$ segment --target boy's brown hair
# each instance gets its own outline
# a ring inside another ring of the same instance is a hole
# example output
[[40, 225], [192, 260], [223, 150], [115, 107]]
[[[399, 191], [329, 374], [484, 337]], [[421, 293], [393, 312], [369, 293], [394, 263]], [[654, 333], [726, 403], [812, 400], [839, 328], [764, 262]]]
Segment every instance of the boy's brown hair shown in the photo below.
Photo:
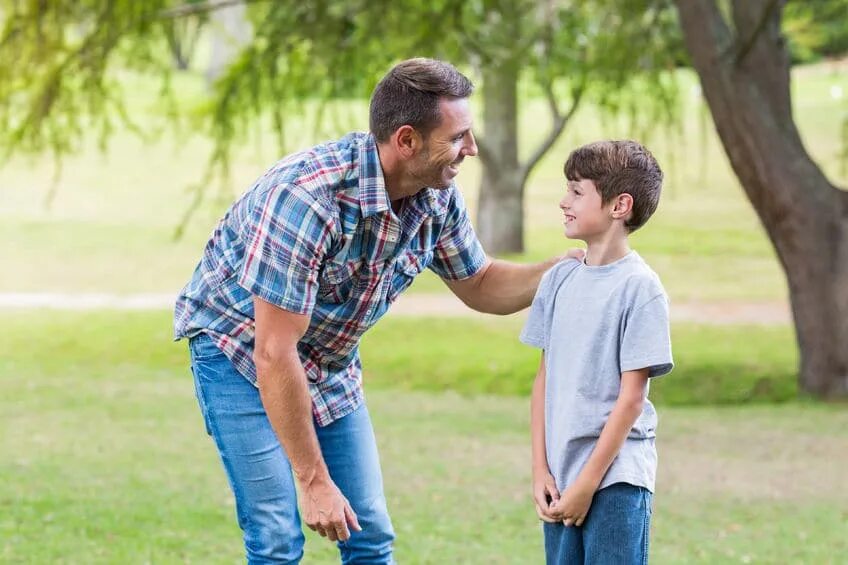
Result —
[[611, 140], [597, 142], [582, 146], [571, 153], [564, 166], [565, 175], [568, 180], [577, 181], [585, 179], [593, 181], [605, 205], [620, 194], [627, 193], [633, 198], [633, 206], [631, 215], [624, 225], [631, 233], [645, 224], [657, 208], [662, 188], [663, 174], [655, 158], [643, 145], [631, 140]]

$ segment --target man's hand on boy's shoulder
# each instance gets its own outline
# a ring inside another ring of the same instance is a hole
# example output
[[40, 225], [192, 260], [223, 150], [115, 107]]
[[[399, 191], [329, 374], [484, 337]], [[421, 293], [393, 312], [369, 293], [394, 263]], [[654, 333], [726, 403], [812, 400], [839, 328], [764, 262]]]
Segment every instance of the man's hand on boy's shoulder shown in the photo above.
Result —
[[585, 249], [579, 248], [573, 248], [568, 250], [566, 254], [561, 257], [560, 260], [575, 259], [582, 262], [585, 257], [586, 253]]
[[533, 480], [533, 492], [536, 510], [539, 518], [543, 521], [553, 523], [560, 521], [561, 519], [550, 513], [550, 509], [559, 501], [559, 494], [554, 477], [547, 470], [543, 472], [534, 473]]

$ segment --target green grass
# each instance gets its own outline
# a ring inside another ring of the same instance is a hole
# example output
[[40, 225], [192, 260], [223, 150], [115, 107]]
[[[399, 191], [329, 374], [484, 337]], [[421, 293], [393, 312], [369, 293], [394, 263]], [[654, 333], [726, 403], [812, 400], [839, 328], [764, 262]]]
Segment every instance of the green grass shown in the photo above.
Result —
[[[6, 311], [0, 357], [0, 563], [237, 563], [241, 548], [230, 492], [195, 404], [184, 344], [171, 344], [168, 312], [95, 312]], [[848, 490], [842, 470], [848, 462], [848, 413], [841, 407], [800, 402], [728, 406], [678, 407], [674, 403], [705, 401], [704, 395], [718, 395], [720, 401], [744, 402], [749, 399], [731, 386], [729, 377], [790, 379], [781, 366], [793, 364], [789, 331], [746, 327], [742, 349], [742, 332], [695, 328], [674, 328], [678, 369], [651, 390], [659, 401], [661, 467], [655, 504], [652, 563], [786, 562], [835, 563], [847, 550]], [[391, 319], [383, 321], [364, 345], [366, 386], [382, 457], [387, 496], [398, 535], [397, 553], [400, 563], [534, 563], [542, 561], [539, 531], [529, 500], [528, 400], [522, 394], [532, 376], [536, 355], [514, 341], [518, 320], [499, 320], [487, 326], [477, 320]], [[336, 562], [334, 547], [310, 534], [306, 563]], [[723, 392], [698, 388], [698, 380], [714, 380]], [[687, 397], [675, 400], [672, 389]], [[449, 385], [463, 392], [442, 391]], [[473, 394], [488, 390], [501, 395]]]
[[[539, 351], [517, 342], [523, 318], [407, 318], [390, 316], [365, 334], [361, 348], [367, 388], [435, 392], [453, 391], [465, 395], [485, 394], [523, 396], [529, 394], [539, 361]], [[170, 314], [163, 312], [94, 312], [10, 311], [3, 313], [9, 336], [0, 345], [0, 358], [7, 371], [26, 376], [32, 368], [55, 371], [83, 366], [107, 373], [126, 371], [164, 377], [172, 368], [185, 365], [185, 344], [170, 344]], [[652, 382], [651, 398], [660, 405], [701, 405], [784, 402], [797, 397], [796, 369], [797, 350], [791, 329], [784, 326], [703, 326], [673, 325], [672, 336], [676, 368], [672, 374]], [[46, 353], [34, 368], [33, 361], [16, 355], [17, 351], [30, 349], [35, 343]]]
[[[217, 219], [236, 196], [282, 154], [267, 127], [259, 126], [255, 135], [238, 143], [228, 187], [210, 186], [207, 200], [199, 208], [183, 241], [175, 245], [170, 238], [192, 196], [184, 188], [200, 180], [210, 148], [208, 141], [193, 135], [169, 135], [148, 146], [126, 131], [118, 131], [106, 156], [98, 153], [93, 141], [81, 147], [78, 156], [67, 159], [52, 208], [42, 205], [52, 183], [52, 162], [46, 157], [17, 158], [0, 170], [0, 253], [6, 266], [0, 278], [0, 291], [176, 292], [187, 280]], [[694, 76], [681, 72], [683, 108], [681, 129], [677, 134], [657, 127], [645, 139], [667, 171], [666, 192], [659, 210], [648, 226], [634, 235], [633, 244], [659, 272], [674, 300], [784, 300], [787, 288], [772, 248], [733, 174], [709, 120], [703, 122], [704, 106], [693, 96]], [[586, 106], [529, 178], [525, 208], [527, 252], [517, 259], [531, 261], [550, 256], [576, 244], [563, 239], [557, 202], [563, 187], [561, 166], [570, 148], [601, 137], [621, 137], [633, 133], [625, 120], [602, 119], [594, 107]], [[796, 120], [809, 150], [833, 181], [846, 184], [845, 171], [838, 159], [841, 117], [846, 111], [845, 100], [833, 100], [828, 92], [833, 84], [848, 90], [848, 74], [823, 65], [795, 69], [793, 88]], [[349, 101], [330, 108], [342, 116], [317, 129], [311, 121], [311, 104], [289, 113], [289, 150], [305, 147], [319, 140], [335, 137], [345, 130], [366, 128], [366, 103]], [[527, 155], [545, 132], [538, 125], [540, 116], [547, 116], [544, 100], [523, 100], [520, 115], [520, 146]], [[132, 109], [139, 120], [153, 120], [155, 85], [127, 75], [125, 88], [132, 93]], [[479, 159], [467, 162], [459, 179], [470, 207], [474, 209], [480, 174]], [[201, 76], [189, 74], [178, 77], [175, 87], [188, 102], [202, 97]], [[411, 292], [443, 292], [445, 287], [430, 274], [415, 283]]]

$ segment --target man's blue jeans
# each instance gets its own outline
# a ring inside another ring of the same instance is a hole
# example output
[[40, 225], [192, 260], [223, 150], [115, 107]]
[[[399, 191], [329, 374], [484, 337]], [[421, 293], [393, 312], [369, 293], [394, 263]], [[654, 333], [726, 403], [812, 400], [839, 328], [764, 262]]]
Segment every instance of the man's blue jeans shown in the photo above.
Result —
[[[191, 362], [197, 397], [208, 432], [214, 439], [235, 497], [238, 523], [243, 531], [247, 560], [249, 564], [298, 563], [302, 557], [304, 541], [297, 504], [295, 485], [290, 464], [268, 420], [257, 389], [245, 379], [205, 333], [190, 339]], [[332, 479], [350, 503], [362, 528], [361, 532], [352, 531], [349, 541], [338, 543], [342, 563], [382, 564], [393, 563], [392, 550], [394, 535], [383, 492], [382, 478], [375, 438], [367, 409], [364, 404], [354, 412], [323, 428], [316, 426], [318, 440]]]
[[543, 523], [546, 560], [548, 565], [590, 564], [595, 565], [639, 565], [648, 563], [648, 555], [652, 494], [647, 489], [623, 483], [616, 483], [596, 492], [584, 523], [579, 527], [567, 527], [560, 523]]

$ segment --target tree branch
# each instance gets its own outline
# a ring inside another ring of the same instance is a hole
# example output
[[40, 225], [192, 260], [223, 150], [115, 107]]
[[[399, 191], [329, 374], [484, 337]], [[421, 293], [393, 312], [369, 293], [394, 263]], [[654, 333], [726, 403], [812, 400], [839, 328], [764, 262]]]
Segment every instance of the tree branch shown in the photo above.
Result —
[[157, 17], [164, 18], [178, 18], [203, 13], [209, 13], [224, 8], [240, 4], [254, 3], [268, 0], [207, 0], [206, 2], [186, 4], [181, 5], [165, 10], [159, 12]]
[[764, 29], [769, 19], [773, 14], [774, 10], [778, 7], [779, 0], [769, 0], [758, 20], [757, 24], [749, 36], [740, 46], [737, 39], [738, 49], [735, 56], [734, 63], [736, 67], [740, 66], [756, 42], [757, 39]]
[[532, 170], [550, 149], [559, 137], [567, 124], [573, 116], [579, 105], [586, 87], [586, 79], [584, 75], [576, 87], [572, 91], [572, 104], [564, 116], [560, 112], [551, 81], [547, 81], [542, 85], [548, 102], [553, 119], [553, 125], [547, 136], [540, 144], [524, 164], [520, 166], [521, 176], [521, 184], [523, 185]]

